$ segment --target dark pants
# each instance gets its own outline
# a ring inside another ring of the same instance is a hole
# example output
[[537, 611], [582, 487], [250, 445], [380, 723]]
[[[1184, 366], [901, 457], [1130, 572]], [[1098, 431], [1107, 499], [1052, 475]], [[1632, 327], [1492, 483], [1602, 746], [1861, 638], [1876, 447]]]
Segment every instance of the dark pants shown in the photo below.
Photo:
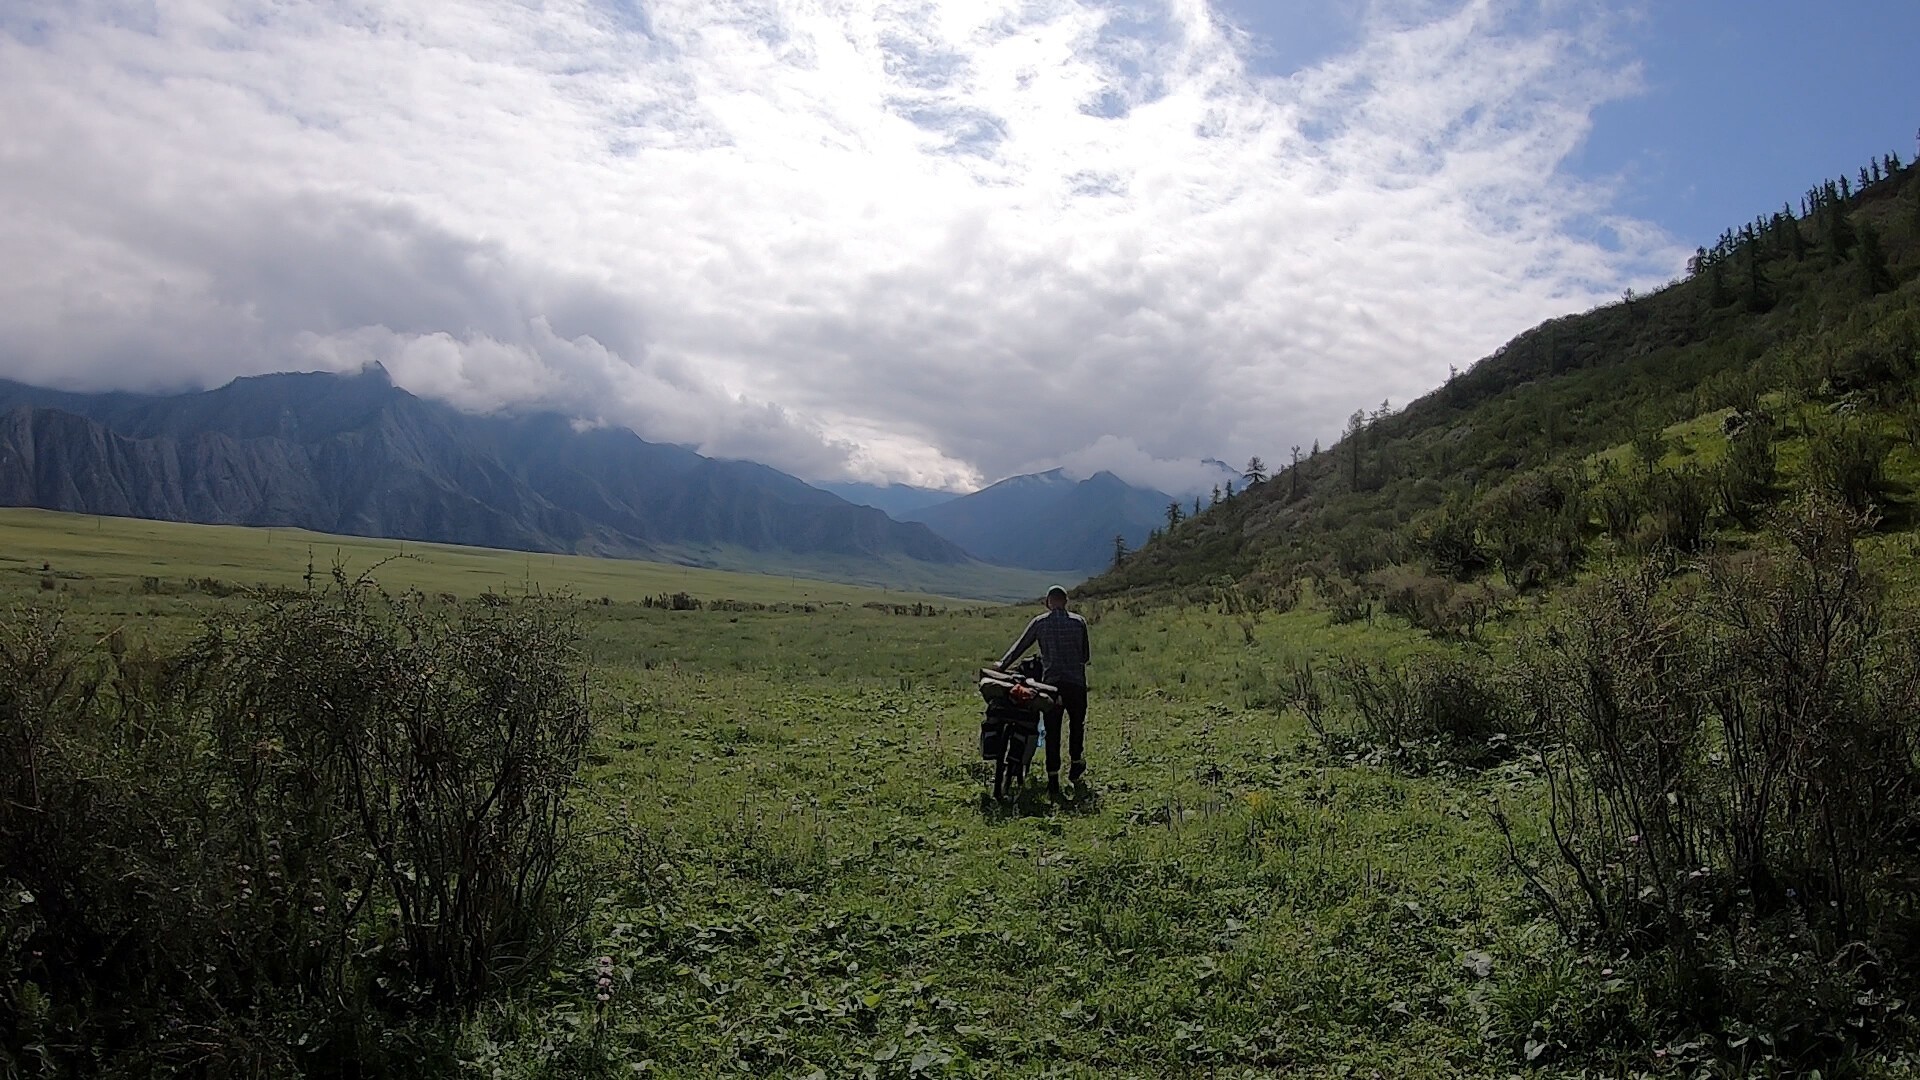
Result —
[[1049, 775], [1058, 774], [1061, 763], [1061, 732], [1063, 715], [1070, 719], [1070, 748], [1072, 761], [1084, 760], [1084, 726], [1087, 707], [1087, 687], [1061, 683], [1058, 688], [1061, 706], [1047, 712], [1045, 717], [1046, 733], [1046, 767]]

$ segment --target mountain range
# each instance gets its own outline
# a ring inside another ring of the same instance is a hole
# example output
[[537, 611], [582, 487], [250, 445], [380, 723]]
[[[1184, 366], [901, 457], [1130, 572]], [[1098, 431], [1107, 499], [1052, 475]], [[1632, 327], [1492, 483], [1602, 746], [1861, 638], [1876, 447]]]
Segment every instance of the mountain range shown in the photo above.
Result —
[[996, 564], [1076, 574], [1093, 573], [1112, 565], [1116, 535], [1131, 549], [1140, 546], [1163, 520], [1172, 497], [1156, 490], [1129, 485], [1111, 472], [1103, 471], [1077, 481], [1058, 468], [1048, 472], [1011, 477], [971, 494], [904, 514], [905, 520], [920, 522], [979, 558]]
[[[299, 527], [321, 532], [799, 572], [841, 578], [887, 583], [879, 564], [949, 569], [907, 575], [927, 588], [964, 582], [985, 564], [1080, 577], [1109, 565], [1116, 534], [1137, 547], [1163, 516], [1169, 495], [1126, 484], [1109, 472], [1077, 481], [1058, 471], [1011, 478], [968, 496], [901, 485], [830, 484], [817, 487], [760, 463], [709, 458], [684, 447], [650, 443], [625, 428], [584, 426], [555, 413], [474, 415], [408, 393], [375, 364], [357, 374], [287, 373], [241, 378], [214, 390], [168, 395], [71, 393], [0, 380], [0, 505], [200, 523]], [[1025, 586], [1003, 575], [987, 591], [1000, 596]]]
[[646, 442], [625, 428], [581, 428], [561, 415], [474, 416], [397, 388], [376, 364], [358, 375], [280, 374], [241, 378], [212, 391], [167, 396], [65, 393], [0, 380], [0, 504], [102, 514], [224, 524], [294, 526], [327, 532], [544, 551], [639, 557], [715, 565], [730, 551], [963, 565], [974, 560], [921, 524], [899, 522], [758, 463], [712, 459], [683, 448]]

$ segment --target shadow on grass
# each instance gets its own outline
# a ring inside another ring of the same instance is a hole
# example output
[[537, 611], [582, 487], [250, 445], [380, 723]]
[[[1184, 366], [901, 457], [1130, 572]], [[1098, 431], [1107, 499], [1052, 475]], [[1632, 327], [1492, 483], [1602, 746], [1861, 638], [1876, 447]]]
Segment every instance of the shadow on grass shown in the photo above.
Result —
[[1050, 816], [1058, 813], [1089, 815], [1101, 812], [1103, 805], [1099, 790], [1084, 782], [1065, 785], [1059, 798], [1050, 794], [1044, 781], [1029, 778], [1026, 783], [1015, 785], [1006, 799], [996, 799], [990, 791], [983, 790], [977, 799], [983, 818], [991, 824], [1021, 818]]
[[1882, 482], [1875, 493], [1881, 497], [1875, 500], [1875, 510], [1879, 518], [1876, 531], [1883, 532], [1899, 532], [1910, 531], [1920, 524], [1920, 500], [1915, 499], [1913, 485], [1890, 479]]

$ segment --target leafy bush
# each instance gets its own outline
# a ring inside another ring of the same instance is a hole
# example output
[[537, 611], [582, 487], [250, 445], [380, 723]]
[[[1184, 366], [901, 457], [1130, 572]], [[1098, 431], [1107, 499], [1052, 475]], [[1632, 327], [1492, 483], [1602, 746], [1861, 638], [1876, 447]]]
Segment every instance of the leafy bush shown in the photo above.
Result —
[[1841, 418], [1816, 428], [1810, 433], [1808, 449], [1808, 470], [1810, 480], [1817, 488], [1843, 503], [1856, 514], [1865, 514], [1873, 508], [1876, 497], [1884, 486], [1884, 466], [1890, 447], [1888, 440], [1864, 423], [1850, 418]]
[[1393, 566], [1375, 572], [1367, 577], [1368, 588], [1379, 598], [1385, 612], [1405, 618], [1417, 628], [1435, 636], [1475, 640], [1497, 606], [1492, 590], [1486, 586], [1464, 585], [1450, 580], [1421, 573], [1417, 567]]
[[1489, 663], [1461, 654], [1428, 654], [1399, 665], [1352, 660], [1342, 661], [1332, 673], [1332, 685], [1352, 710], [1362, 737], [1401, 763], [1416, 762], [1423, 752], [1436, 752], [1445, 759], [1477, 764], [1496, 754], [1512, 732], [1515, 718], [1510, 692]]
[[46, 1072], [414, 1073], [439, 1044], [440, 1022], [532, 971], [541, 971], [566, 927], [561, 884], [570, 841], [566, 804], [589, 734], [570, 613], [547, 601], [479, 605], [435, 618], [410, 601], [387, 605], [362, 584], [338, 580], [336, 589], [257, 605], [219, 621], [177, 656], [84, 648], [56, 616], [34, 611], [0, 626], [0, 882], [18, 902], [0, 916], [8, 989], [0, 993], [0, 1059]]
[[1573, 615], [1529, 647], [1528, 703], [1557, 753], [1543, 755], [1553, 796], [1547, 825], [1558, 873], [1520, 863], [1565, 928], [1636, 959], [1636, 984], [1650, 1004], [1689, 1023], [1764, 1030], [1783, 1053], [1827, 1055], [1896, 1012], [1916, 973], [1914, 881], [1920, 880], [1920, 781], [1914, 734], [1920, 727], [1920, 657], [1908, 636], [1883, 625], [1881, 592], [1862, 569], [1854, 544], [1866, 520], [1836, 502], [1810, 497], [1792, 507], [1777, 526], [1785, 542], [1758, 555], [1710, 560], [1698, 590], [1663, 587], [1659, 567], [1610, 575], [1583, 594]]
[[1490, 492], [1478, 507], [1482, 534], [1509, 587], [1524, 590], [1569, 576], [1577, 567], [1585, 551], [1588, 514], [1585, 477], [1577, 471], [1556, 466], [1523, 473]]
[[1735, 414], [1738, 421], [1729, 431], [1727, 456], [1717, 471], [1715, 481], [1721, 508], [1728, 518], [1749, 529], [1754, 525], [1758, 514], [1774, 497], [1777, 468], [1772, 442], [1773, 430], [1772, 422], [1761, 413]]
[[1336, 624], [1348, 624], [1372, 617], [1372, 606], [1365, 592], [1356, 584], [1338, 572], [1322, 568], [1313, 578], [1316, 594], [1329, 613], [1330, 620]]
[[1409, 546], [1434, 572], [1462, 581], [1470, 580], [1490, 565], [1490, 557], [1480, 544], [1478, 537], [1478, 520], [1471, 506], [1461, 499], [1454, 499], [1414, 529], [1409, 538]]
[[1633, 540], [1635, 528], [1646, 508], [1646, 488], [1634, 476], [1624, 473], [1608, 462], [1602, 462], [1588, 496], [1598, 514], [1604, 531], [1618, 543], [1625, 544]]
[[1714, 488], [1709, 478], [1696, 468], [1657, 472], [1648, 483], [1646, 500], [1649, 512], [1646, 522], [1635, 532], [1631, 548], [1642, 553], [1694, 554], [1701, 550], [1707, 538], [1714, 497]]

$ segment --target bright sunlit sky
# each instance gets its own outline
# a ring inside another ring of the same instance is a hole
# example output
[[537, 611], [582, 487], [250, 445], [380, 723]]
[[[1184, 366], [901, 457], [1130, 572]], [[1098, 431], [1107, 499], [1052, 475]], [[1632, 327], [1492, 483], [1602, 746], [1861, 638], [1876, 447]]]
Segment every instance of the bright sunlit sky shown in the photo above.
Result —
[[472, 410], [546, 408], [822, 480], [900, 481], [959, 489], [1055, 465], [1177, 489], [1204, 455], [1235, 462], [1334, 437], [1353, 409], [1407, 401], [1536, 322], [1672, 279], [1694, 246], [1888, 150], [1912, 159], [1920, 117], [1920, 3], [1702, 0], [1662, 3], [1220, 0], [852, 3], [829, 0], [279, 0], [5, 0], [0, 28], [0, 376], [74, 389], [178, 390], [266, 371], [386, 367], [403, 387]]

